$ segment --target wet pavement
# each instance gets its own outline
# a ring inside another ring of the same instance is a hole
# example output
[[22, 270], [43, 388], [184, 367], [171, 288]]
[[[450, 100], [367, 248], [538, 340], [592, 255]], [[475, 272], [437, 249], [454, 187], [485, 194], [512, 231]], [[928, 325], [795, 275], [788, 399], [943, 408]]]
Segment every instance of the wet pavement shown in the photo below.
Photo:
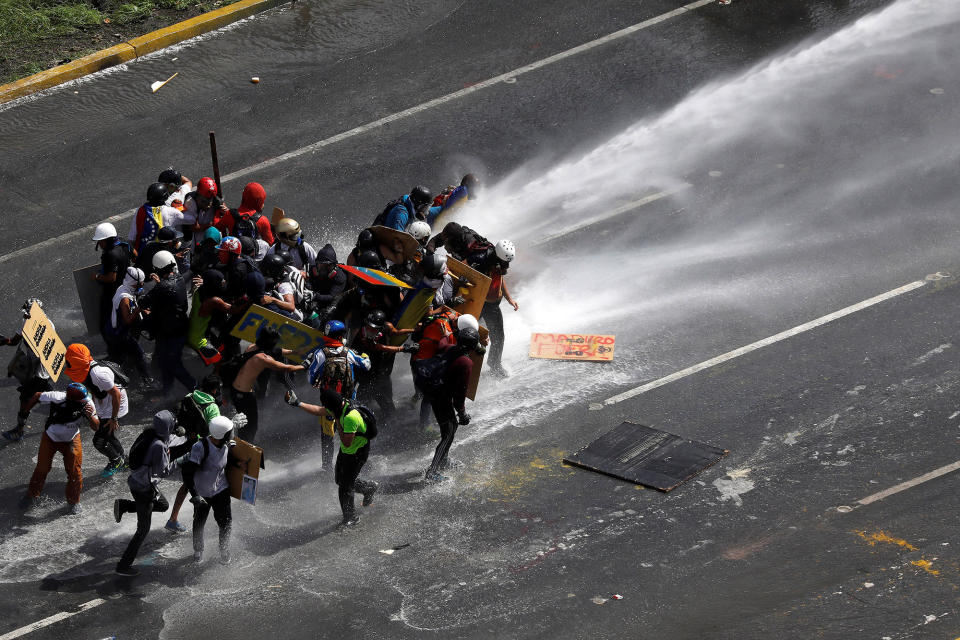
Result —
[[[507, 381], [485, 380], [454, 454], [463, 464], [450, 483], [424, 488], [418, 481], [435, 441], [405, 420], [389, 425], [367, 468], [384, 489], [356, 531], [339, 531], [335, 487], [317, 471], [317, 431], [284, 405], [270, 406], [263, 438], [269, 461], [256, 507], [234, 503], [236, 557], [231, 567], [192, 564], [188, 540], [165, 533], [159, 516], [141, 555], [142, 576], [129, 581], [109, 574], [134, 525], [111, 520], [112, 499], [126, 494], [123, 480], [99, 481], [100, 455], [88, 447], [83, 516], [63, 516], [63, 473], [51, 472], [47, 503], [27, 517], [15, 509], [35, 456], [37, 425], [23, 444], [0, 447], [0, 507], [7, 525], [0, 534], [0, 634], [102, 597], [106, 602], [25, 638], [192, 638], [253, 632], [287, 638], [390, 637], [920, 638], [957, 636], [956, 477], [946, 475], [845, 514], [836, 509], [958, 459], [957, 353], [953, 322], [960, 299], [952, 277], [933, 277], [918, 289], [599, 411], [590, 404], [935, 273], [960, 273], [954, 253], [957, 107], [955, 57], [960, 15], [919, 0], [893, 4], [896, 13], [852, 23], [888, 2], [770, 3], [736, 0], [728, 6], [709, 4], [519, 77], [436, 105], [227, 182], [228, 198], [249, 178], [265, 184], [269, 202], [301, 220], [311, 240], [345, 249], [382, 204], [419, 181], [438, 187], [473, 169], [487, 177], [489, 204], [468, 221], [492, 238], [511, 236], [520, 249], [512, 277], [520, 312], [507, 311]], [[194, 43], [0, 110], [0, 190], [7, 204], [2, 291], [10, 301], [39, 293], [66, 341], [82, 333], [70, 271], [97, 260], [85, 233], [26, 248], [139, 205], [139, 189], [170, 163], [196, 178], [208, 171], [206, 132], [216, 129], [223, 172], [230, 174], [668, 12], [680, 3], [460, 3], [296, 2]], [[722, 462], [667, 495], [562, 465], [561, 459], [626, 418], [731, 450]], [[592, 331], [618, 334], [613, 365], [526, 360], [529, 331]], [[548, 235], [641, 195], [674, 187], [675, 194], [536, 246]], [[138, 396], [122, 437], [128, 445], [159, 405]], [[8, 383], [0, 427], [13, 426], [15, 393]], [[402, 405], [411, 392], [409, 375], [399, 375], [396, 394]], [[154, 96], [146, 87], [175, 71], [181, 75]], [[0, 318], [12, 333], [19, 304], [10, 304]]]

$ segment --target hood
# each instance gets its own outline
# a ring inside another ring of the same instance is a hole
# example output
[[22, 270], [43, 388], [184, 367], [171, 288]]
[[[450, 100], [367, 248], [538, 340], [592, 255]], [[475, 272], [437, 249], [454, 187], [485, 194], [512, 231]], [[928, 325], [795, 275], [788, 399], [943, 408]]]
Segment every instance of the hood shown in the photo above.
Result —
[[211, 395], [199, 390], [194, 390], [191, 395], [193, 402], [201, 409], [205, 422], [209, 423], [214, 418], [220, 415], [219, 409], [216, 403], [216, 399]]
[[205, 300], [211, 297], [222, 295], [224, 288], [225, 276], [219, 271], [214, 269], [204, 270], [201, 277], [203, 282], [199, 289], [200, 299]]
[[175, 427], [175, 416], [168, 410], [163, 410], [155, 414], [153, 421], [153, 430], [163, 442], [167, 442], [171, 434]]
[[319, 263], [338, 263], [336, 252], [332, 245], [328, 243], [317, 253], [316, 261]]
[[66, 364], [65, 371], [70, 379], [75, 382], [82, 382], [86, 379], [90, 369], [92, 358], [89, 348], [84, 345], [77, 343], [73, 343], [67, 348], [65, 356]]
[[266, 196], [264, 188], [259, 183], [253, 182], [247, 184], [244, 189], [242, 195], [241, 205], [237, 211], [242, 214], [262, 211]]
[[253, 271], [246, 276], [244, 284], [245, 293], [254, 303], [259, 304], [265, 293], [266, 285], [265, 279], [261, 273], [257, 271]]

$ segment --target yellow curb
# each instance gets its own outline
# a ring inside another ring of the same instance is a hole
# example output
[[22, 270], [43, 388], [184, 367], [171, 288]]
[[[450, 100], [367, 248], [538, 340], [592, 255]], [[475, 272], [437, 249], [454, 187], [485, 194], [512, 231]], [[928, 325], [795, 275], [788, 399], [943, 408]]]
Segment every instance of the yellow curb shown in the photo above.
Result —
[[133, 39], [126, 42], [4, 85], [0, 85], [0, 104], [121, 64], [180, 42], [214, 30], [280, 4], [283, 0], [241, 0], [241, 1]]
[[21, 79], [11, 83], [0, 86], [0, 103], [7, 102], [16, 98], [49, 88], [80, 77], [132, 60], [136, 57], [134, 48], [126, 42], [91, 54], [70, 62]]

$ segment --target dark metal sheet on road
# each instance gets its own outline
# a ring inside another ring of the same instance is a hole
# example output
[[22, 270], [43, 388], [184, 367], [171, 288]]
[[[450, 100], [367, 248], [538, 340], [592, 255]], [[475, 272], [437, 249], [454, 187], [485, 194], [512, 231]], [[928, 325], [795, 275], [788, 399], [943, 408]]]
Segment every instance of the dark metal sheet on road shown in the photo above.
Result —
[[728, 450], [684, 438], [643, 425], [628, 422], [624, 422], [568, 458], [564, 458], [564, 462], [613, 477], [668, 492], [714, 464], [728, 454]]

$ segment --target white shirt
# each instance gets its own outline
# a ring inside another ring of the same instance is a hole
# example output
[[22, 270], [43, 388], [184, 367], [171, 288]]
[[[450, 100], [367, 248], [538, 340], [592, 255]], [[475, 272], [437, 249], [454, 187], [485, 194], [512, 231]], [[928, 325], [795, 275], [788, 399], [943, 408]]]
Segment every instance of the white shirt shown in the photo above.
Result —
[[193, 190], [193, 185], [188, 180], [188, 182], [181, 184], [181, 186], [168, 197], [165, 204], [172, 207], [174, 206], [174, 202], [179, 201], [182, 207], [186, 200], [186, 195]]
[[[82, 415], [80, 417], [66, 424], [59, 424], [55, 423], [50, 425], [45, 432], [52, 441], [57, 442], [71, 442], [80, 432], [81, 426], [90, 424], [86, 416]], [[61, 391], [50, 391], [41, 393], [39, 400], [40, 403], [44, 404], [63, 403], [66, 399], [66, 393]], [[88, 398], [85, 403], [94, 409], [93, 417], [97, 417], [96, 408], [92, 401]]]
[[208, 438], [206, 443], [207, 449], [207, 456], [204, 460], [204, 441], [195, 442], [188, 456], [188, 460], [200, 465], [194, 476], [194, 487], [199, 495], [204, 498], [213, 497], [228, 487], [225, 470], [228, 460], [230, 446], [224, 441], [221, 447], [216, 447]]
[[[115, 376], [112, 370], [106, 366], [94, 365], [90, 371], [90, 379], [94, 386], [101, 392], [106, 392], [112, 389], [116, 386], [120, 389], [121, 397], [120, 407], [117, 413], [117, 418], [121, 418], [127, 415], [128, 411], [128, 399], [126, 389], [115, 384]], [[102, 400], [95, 395], [91, 394], [98, 416], [108, 419], [114, 415], [113, 410], [113, 399], [108, 393]]]
[[[293, 295], [295, 304], [297, 299], [294, 286], [289, 282], [284, 281], [276, 285], [276, 293], [278, 293], [280, 298], [283, 298], [287, 295]], [[299, 309], [295, 308], [292, 313], [297, 321], [303, 321], [303, 315]]]
[[[177, 209], [163, 204], [161, 207], [161, 214], [162, 226], [179, 228], [183, 223], [185, 214]], [[128, 235], [128, 240], [132, 243], [136, 242], [137, 238], [137, 217], [135, 214], [131, 221], [130, 229]]]

